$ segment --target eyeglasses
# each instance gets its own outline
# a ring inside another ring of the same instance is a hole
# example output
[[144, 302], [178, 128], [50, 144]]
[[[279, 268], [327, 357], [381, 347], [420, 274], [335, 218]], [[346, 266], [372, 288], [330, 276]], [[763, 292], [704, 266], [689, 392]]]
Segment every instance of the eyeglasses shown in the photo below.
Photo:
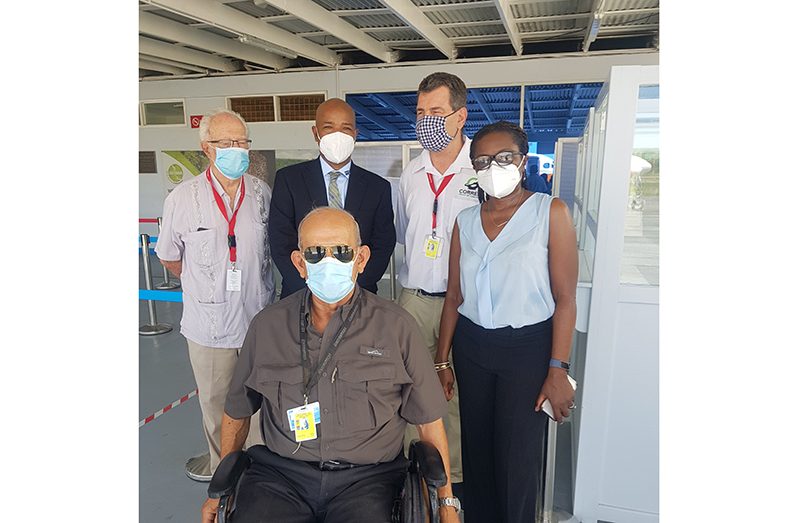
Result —
[[502, 166], [506, 166], [514, 163], [513, 159], [517, 156], [525, 156], [523, 153], [510, 151], [503, 151], [493, 155], [484, 155], [476, 157], [472, 159], [472, 165], [475, 170], [480, 171], [487, 169], [494, 160], [495, 160], [498, 165]]
[[242, 140], [220, 139], [221, 140], [209, 140], [208, 143], [217, 145], [219, 149], [220, 148], [225, 149], [231, 147], [235, 144], [235, 146], [248, 150], [253, 140], [248, 139]]
[[329, 252], [334, 258], [343, 263], [350, 263], [354, 258], [355, 250], [346, 245], [338, 245], [336, 246], [314, 246], [308, 247], [304, 250], [303, 255], [304, 258], [308, 263], [315, 264], [321, 261], [327, 254]]

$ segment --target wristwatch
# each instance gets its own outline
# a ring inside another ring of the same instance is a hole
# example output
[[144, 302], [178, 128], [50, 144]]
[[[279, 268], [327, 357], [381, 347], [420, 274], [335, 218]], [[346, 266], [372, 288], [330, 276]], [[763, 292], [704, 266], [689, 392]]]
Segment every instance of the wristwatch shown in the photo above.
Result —
[[552, 367], [565, 369], [567, 372], [570, 368], [570, 364], [554, 358], [551, 358], [550, 361], [549, 366]]
[[460, 500], [456, 497], [445, 497], [439, 499], [439, 507], [449, 506], [453, 507], [458, 514], [460, 512], [461, 508]]

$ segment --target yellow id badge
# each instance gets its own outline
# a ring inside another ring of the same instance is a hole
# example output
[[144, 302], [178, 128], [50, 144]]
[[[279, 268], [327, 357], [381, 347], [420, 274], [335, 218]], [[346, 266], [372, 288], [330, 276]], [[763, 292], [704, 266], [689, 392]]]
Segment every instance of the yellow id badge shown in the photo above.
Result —
[[312, 409], [302, 409], [294, 414], [295, 430], [295, 441], [299, 442], [316, 439], [317, 437], [316, 424], [314, 418], [314, 413]]
[[441, 253], [442, 243], [443, 243], [442, 238], [438, 237], [433, 237], [432, 235], [428, 235], [425, 239], [424, 247], [425, 255], [428, 258], [434, 259], [440, 257]]

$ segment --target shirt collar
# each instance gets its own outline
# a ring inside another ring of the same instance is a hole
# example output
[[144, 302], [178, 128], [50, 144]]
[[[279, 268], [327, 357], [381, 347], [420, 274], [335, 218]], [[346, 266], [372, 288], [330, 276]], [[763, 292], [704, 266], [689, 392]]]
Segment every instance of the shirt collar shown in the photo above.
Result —
[[[462, 168], [472, 169], [470, 157], [470, 151], [471, 139], [467, 136], [464, 135], [464, 143], [456, 158], [446, 173], [441, 174], [445, 176], [454, 173], [459, 173]], [[421, 162], [417, 170], [417, 172], [423, 171], [431, 173], [435, 176], [437, 172], [432, 163], [429, 151], [425, 149], [421, 154]]]
[[[320, 154], [319, 159], [321, 163], [322, 172], [325, 177], [331, 172], [335, 170]], [[341, 168], [336, 171], [340, 172], [341, 172], [344, 177], [348, 178], [349, 176], [352, 163], [351, 160]]]
[[[211, 167], [207, 167], [209, 168], [211, 181], [219, 195], [224, 198], [227, 194], [222, 186], [212, 171]], [[235, 196], [236, 203], [240, 194], [241, 189], [241, 185], [240, 183]], [[243, 185], [246, 174], [241, 177], [242, 183]], [[245, 196], [250, 196], [249, 192]], [[204, 172], [202, 176], [205, 176]]]
[[[335, 311], [334, 315], [343, 315], [347, 314], [357, 301], [359, 297], [363, 292], [360, 287], [359, 284], [355, 283], [353, 294], [348, 303], [344, 304]], [[312, 297], [312, 293], [308, 288], [305, 305], [306, 310], [305, 314], [309, 325], [311, 320]]]

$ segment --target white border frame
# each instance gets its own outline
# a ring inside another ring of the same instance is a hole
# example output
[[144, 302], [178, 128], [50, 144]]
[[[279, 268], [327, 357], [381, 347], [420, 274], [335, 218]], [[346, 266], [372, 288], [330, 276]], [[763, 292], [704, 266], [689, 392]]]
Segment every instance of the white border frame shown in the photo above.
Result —
[[[189, 124], [186, 111], [186, 98], [175, 98], [173, 99], [159, 99], [139, 100], [140, 121], [141, 120], [140, 128], [150, 128], [187, 127]], [[173, 103], [175, 102], [180, 102], [182, 106], [183, 116], [183, 124], [148, 124], [146, 120], [146, 114], [144, 110], [144, 104], [169, 103]]]

